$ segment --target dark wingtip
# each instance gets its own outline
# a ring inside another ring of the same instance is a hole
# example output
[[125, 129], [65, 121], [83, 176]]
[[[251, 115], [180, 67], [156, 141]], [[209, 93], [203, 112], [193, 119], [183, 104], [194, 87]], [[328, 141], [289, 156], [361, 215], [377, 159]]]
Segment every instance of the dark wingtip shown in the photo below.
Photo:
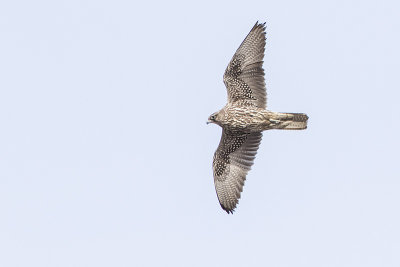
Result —
[[227, 212], [229, 214], [233, 214], [233, 212], [234, 212], [236, 207], [235, 207], [231, 209], [225, 207], [221, 204], [220, 204], [223, 210]]
[[266, 22], [259, 23], [261, 22], [257, 21], [256, 22], [254, 26], [255, 27], [259, 26], [264, 27], [265, 27], [266, 23]]
[[252, 31], [256, 29], [261, 29], [265, 34], [266, 26], [266, 22], [261, 23], [260, 24], [258, 20], [253, 27], [251, 31]]

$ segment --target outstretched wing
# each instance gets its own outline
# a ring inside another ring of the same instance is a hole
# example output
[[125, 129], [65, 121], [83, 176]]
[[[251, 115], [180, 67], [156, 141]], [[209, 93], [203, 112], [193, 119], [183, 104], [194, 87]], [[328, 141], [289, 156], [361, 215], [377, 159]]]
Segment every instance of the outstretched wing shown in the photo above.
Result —
[[253, 164], [260, 143], [262, 138], [262, 133], [250, 133], [235, 132], [235, 133], [223, 130], [220, 143], [214, 155], [213, 164], [214, 181], [217, 195], [221, 206], [227, 213], [233, 213], [241, 194], [247, 174]]
[[228, 102], [243, 106], [254, 106], [262, 108], [266, 108], [266, 91], [264, 77], [264, 71], [262, 67], [265, 48], [265, 23], [260, 24], [257, 22], [237, 50], [226, 69], [224, 75], [223, 79], [227, 89], [228, 97]]

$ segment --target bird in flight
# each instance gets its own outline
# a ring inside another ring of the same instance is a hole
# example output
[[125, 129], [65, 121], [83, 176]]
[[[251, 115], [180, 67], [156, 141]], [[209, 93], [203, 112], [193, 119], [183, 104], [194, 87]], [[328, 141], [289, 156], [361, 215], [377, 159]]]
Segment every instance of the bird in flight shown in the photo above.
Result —
[[222, 134], [220, 142], [213, 158], [213, 173], [216, 192], [221, 206], [228, 214], [233, 213], [241, 194], [247, 174], [253, 164], [258, 149], [262, 138], [262, 131], [271, 129], [302, 130], [307, 128], [308, 115], [301, 113], [287, 113], [273, 112], [266, 109], [266, 91], [264, 77], [263, 61], [265, 48], [265, 23], [260, 24], [257, 22], [237, 50], [226, 69], [223, 78], [227, 91], [227, 104], [219, 111], [212, 114], [208, 119], [207, 123], [214, 123], [222, 127]]

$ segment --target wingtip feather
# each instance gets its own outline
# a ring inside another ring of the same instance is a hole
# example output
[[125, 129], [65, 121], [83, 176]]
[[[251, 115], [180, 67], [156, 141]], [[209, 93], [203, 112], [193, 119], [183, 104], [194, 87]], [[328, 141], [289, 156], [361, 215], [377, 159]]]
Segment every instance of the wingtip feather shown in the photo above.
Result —
[[221, 204], [222, 209], [226, 212], [228, 213], [226, 214], [233, 214], [233, 213], [235, 210], [236, 206], [230, 209], [226, 207]]

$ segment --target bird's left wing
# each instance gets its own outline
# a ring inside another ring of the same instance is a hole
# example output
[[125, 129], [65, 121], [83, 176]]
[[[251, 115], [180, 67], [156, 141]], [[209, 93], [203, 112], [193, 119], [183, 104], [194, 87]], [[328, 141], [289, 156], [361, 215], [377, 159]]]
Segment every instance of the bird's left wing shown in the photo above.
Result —
[[233, 213], [241, 194], [247, 174], [253, 164], [260, 143], [262, 138], [262, 133], [250, 133], [236, 132], [234, 133], [224, 129], [222, 135], [220, 143], [214, 155], [213, 164], [214, 181], [217, 195], [221, 206], [227, 213]]
[[242, 106], [255, 106], [261, 108], [266, 108], [266, 91], [264, 77], [263, 62], [265, 47], [265, 23], [261, 24], [257, 22], [237, 50], [226, 69], [224, 75], [223, 79], [227, 89], [229, 103], [236, 104]]

